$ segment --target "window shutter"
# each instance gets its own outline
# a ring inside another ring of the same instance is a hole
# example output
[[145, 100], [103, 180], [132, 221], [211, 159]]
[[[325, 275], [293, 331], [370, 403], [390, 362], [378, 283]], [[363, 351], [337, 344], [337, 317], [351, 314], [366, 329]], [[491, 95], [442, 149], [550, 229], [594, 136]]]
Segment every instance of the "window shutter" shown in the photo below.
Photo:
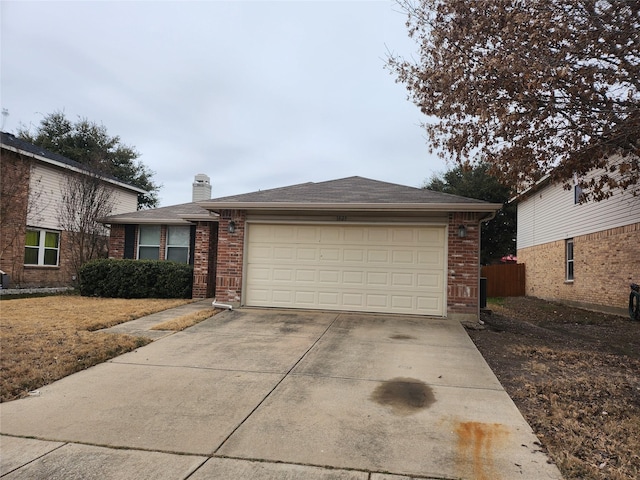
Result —
[[135, 247], [136, 229], [136, 225], [125, 225], [125, 233], [124, 256], [125, 259], [135, 259]]

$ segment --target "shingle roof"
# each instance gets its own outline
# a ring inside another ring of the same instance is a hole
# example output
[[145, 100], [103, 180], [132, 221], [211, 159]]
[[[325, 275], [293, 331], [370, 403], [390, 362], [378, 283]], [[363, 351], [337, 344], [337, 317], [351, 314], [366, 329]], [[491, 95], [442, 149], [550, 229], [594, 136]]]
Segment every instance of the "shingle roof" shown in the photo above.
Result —
[[[57, 163], [77, 171], [91, 173], [83, 164], [51, 151], [14, 136], [15, 135], [5, 132], [0, 132], [0, 140], [3, 147], [17, 152], [26, 153], [52, 163]], [[146, 191], [137, 187], [128, 184], [114, 177], [110, 176], [101, 175], [99, 176], [110, 183], [118, 184], [119, 186], [141, 193], [147, 193]]]
[[316, 183], [311, 182], [285, 187], [217, 198], [201, 202], [204, 206], [211, 209], [234, 208], [234, 206], [241, 208], [261, 207], [294, 205], [303, 209], [317, 206], [321, 208], [329, 206], [354, 207], [368, 205], [377, 206], [388, 205], [412, 205], [416, 207], [444, 205], [462, 210], [469, 209], [487, 211], [497, 210], [493, 204], [479, 200], [418, 188], [353, 176], [341, 179]]
[[217, 221], [218, 216], [199, 205], [200, 201], [176, 205], [138, 211], [134, 212], [108, 216], [100, 220], [102, 223], [117, 224], [138, 224], [142, 223], [165, 224], [188, 224], [190, 220], [200, 220]]

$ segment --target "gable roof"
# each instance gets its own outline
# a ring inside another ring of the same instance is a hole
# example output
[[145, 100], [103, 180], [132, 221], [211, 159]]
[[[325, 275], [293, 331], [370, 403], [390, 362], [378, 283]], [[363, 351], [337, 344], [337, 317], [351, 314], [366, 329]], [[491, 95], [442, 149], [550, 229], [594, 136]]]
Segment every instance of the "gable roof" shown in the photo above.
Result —
[[142, 210], [105, 217], [99, 220], [101, 223], [112, 224], [156, 224], [179, 225], [185, 225], [189, 224], [193, 221], [218, 221], [219, 216], [202, 207], [198, 201], [171, 206]]
[[[28, 156], [50, 165], [80, 173], [91, 173], [83, 164], [53, 152], [14, 136], [15, 135], [5, 132], [0, 132], [0, 144], [2, 148], [19, 154]], [[149, 193], [145, 190], [125, 183], [113, 177], [101, 175], [100, 176], [104, 181], [117, 186], [141, 194]]]
[[232, 209], [257, 210], [330, 210], [407, 211], [462, 211], [493, 212], [499, 209], [502, 205], [439, 192], [369, 179], [357, 176], [317, 183], [311, 182], [290, 186], [207, 200], [200, 202], [202, 207], [212, 210]]

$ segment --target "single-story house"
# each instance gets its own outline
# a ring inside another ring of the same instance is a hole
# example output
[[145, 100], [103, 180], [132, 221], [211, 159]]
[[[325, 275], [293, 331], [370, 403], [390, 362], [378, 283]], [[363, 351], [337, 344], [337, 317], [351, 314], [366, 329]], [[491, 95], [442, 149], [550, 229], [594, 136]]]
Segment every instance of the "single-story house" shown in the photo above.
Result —
[[[3, 287], [59, 287], [71, 285], [74, 281], [70, 235], [61, 224], [60, 218], [68, 180], [79, 175], [95, 175], [82, 164], [18, 138], [9, 133], [0, 132], [0, 268], [8, 281]], [[99, 177], [110, 196], [113, 215], [137, 209], [138, 195], [146, 191], [111, 178]]]
[[565, 189], [561, 183], [553, 183], [547, 176], [514, 199], [517, 204], [517, 261], [525, 264], [525, 283], [526, 295], [557, 301], [580, 307], [624, 314], [628, 311], [629, 283], [640, 283], [640, 198], [629, 191], [616, 192], [613, 196], [599, 202], [581, 202], [581, 191], [579, 182], [575, 182], [572, 190]]
[[[111, 225], [110, 256], [114, 258], [179, 258], [194, 265], [193, 298], [216, 297], [217, 301], [247, 306], [296, 308], [427, 315], [477, 320], [479, 312], [479, 272], [480, 222], [490, 219], [502, 205], [359, 177], [350, 177], [326, 182], [309, 183], [112, 216], [103, 220]], [[180, 254], [171, 250], [177, 247], [184, 249]]]

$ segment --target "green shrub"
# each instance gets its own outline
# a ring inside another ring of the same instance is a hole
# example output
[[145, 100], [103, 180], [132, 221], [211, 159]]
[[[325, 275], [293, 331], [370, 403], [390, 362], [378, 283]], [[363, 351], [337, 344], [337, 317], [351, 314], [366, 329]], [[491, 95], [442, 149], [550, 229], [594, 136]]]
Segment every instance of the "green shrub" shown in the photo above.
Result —
[[167, 261], [117, 259], [99, 259], [85, 263], [80, 270], [80, 294], [84, 296], [93, 296], [117, 298], [190, 298], [192, 290], [193, 267], [189, 265]]

